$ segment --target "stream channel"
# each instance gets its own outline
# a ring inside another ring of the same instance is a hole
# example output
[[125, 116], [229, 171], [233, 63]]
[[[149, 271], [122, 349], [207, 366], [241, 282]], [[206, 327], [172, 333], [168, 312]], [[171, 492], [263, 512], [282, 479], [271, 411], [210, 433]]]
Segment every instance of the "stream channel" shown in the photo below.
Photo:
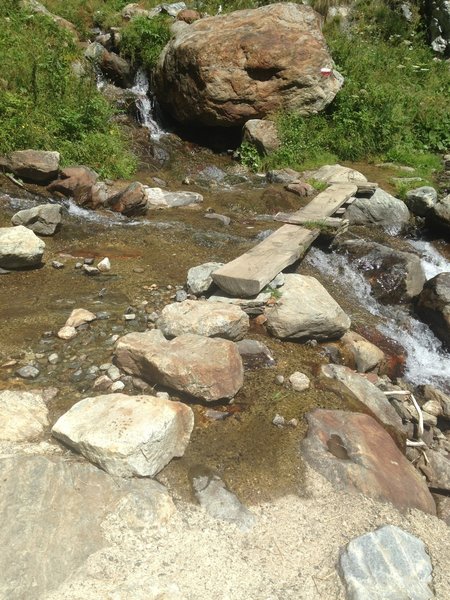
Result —
[[[91, 384], [98, 375], [94, 368], [111, 361], [114, 336], [147, 329], [149, 316], [173, 300], [174, 293], [185, 285], [188, 268], [207, 262], [228, 262], [254, 245], [265, 231], [280, 226], [269, 219], [275, 212], [296, 210], [307, 201], [285, 191], [281, 185], [268, 184], [263, 176], [251, 174], [226, 153], [216, 153], [165, 132], [151, 118], [152, 102], [147, 96], [148, 83], [139, 72], [132, 90], [136, 95], [141, 127], [135, 129], [136, 146], [142, 159], [135, 180], [154, 187], [165, 183], [168, 189], [198, 191], [205, 197], [201, 206], [150, 211], [145, 218], [129, 219], [108, 211], [93, 212], [44, 193], [43, 189], [28, 184], [23, 190], [0, 173], [0, 227], [9, 226], [12, 215], [20, 209], [48, 202], [65, 202], [62, 230], [46, 240], [45, 264], [42, 268], [0, 276], [1, 343], [0, 354], [0, 389], [56, 388], [57, 393], [49, 402], [51, 423], [83, 397], [94, 395]], [[307, 493], [302, 484], [303, 468], [298, 458], [300, 441], [306, 431], [305, 413], [315, 407], [351, 409], [354, 398], [335, 381], [318, 378], [319, 367], [329, 361], [326, 344], [315, 345], [281, 342], [269, 336], [262, 326], [253, 324], [247, 337], [265, 342], [276, 362], [273, 366], [246, 369], [244, 385], [232, 404], [213, 406], [224, 414], [220, 421], [207, 418], [208, 406], [192, 403], [196, 425], [184, 457], [173, 461], [156, 477], [177, 497], [192, 498], [188, 474], [199, 466], [214, 470], [246, 504], [269, 500], [290, 492]], [[289, 270], [317, 277], [352, 319], [352, 329], [361, 332], [371, 329], [399, 343], [407, 353], [404, 379], [415, 385], [429, 383], [449, 392], [450, 359], [428, 327], [409, 314], [406, 307], [381, 305], [372, 297], [368, 283], [346, 258], [316, 245], [302, 262]], [[427, 278], [450, 269], [448, 246], [441, 241], [393, 238], [386, 233], [358, 228], [357, 234], [414, 251], [421, 255]], [[74, 308], [84, 308], [100, 314], [100, 318], [71, 341], [63, 341], [54, 336]], [[276, 375], [288, 376], [295, 371], [302, 371], [312, 379], [311, 389], [299, 394], [276, 383]], [[74, 266], [85, 258], [100, 259], [109, 256], [113, 270], [97, 277], [87, 277]], [[389, 180], [393, 173], [389, 169], [360, 164], [352, 166], [390, 192]], [[38, 378], [30, 383], [14, 375], [22, 364], [35, 364], [41, 372]], [[271, 423], [277, 413], [288, 419], [298, 419], [298, 427], [279, 429]], [[230, 226], [205, 216], [210, 211], [231, 217]], [[47, 356], [56, 352], [60, 362], [50, 366]], [[123, 393], [139, 393], [128, 380]], [[136, 313], [136, 320], [123, 320], [126, 311]], [[63, 269], [51, 268], [54, 259], [65, 264]], [[114, 182], [113, 187], [124, 187], [124, 182]]]

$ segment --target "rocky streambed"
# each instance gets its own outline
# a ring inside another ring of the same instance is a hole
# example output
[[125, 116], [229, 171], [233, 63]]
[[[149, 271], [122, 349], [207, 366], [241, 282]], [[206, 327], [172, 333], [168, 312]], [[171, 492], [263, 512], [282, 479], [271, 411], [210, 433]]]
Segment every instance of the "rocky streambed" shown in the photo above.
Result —
[[[0, 381], [3, 420], [2, 441], [7, 496], [25, 530], [32, 525], [14, 473], [22, 473], [24, 489], [33, 490], [43, 515], [48, 508], [44, 491], [53, 484], [62, 501], [69, 488], [72, 515], [92, 512], [83, 534], [92, 540], [89, 548], [72, 547], [58, 577], [37, 576], [39, 559], [17, 589], [18, 572], [4, 559], [7, 597], [28, 598], [30, 576], [38, 579], [35, 598], [78, 597], [88, 584], [90, 597], [177, 598], [199, 597], [201, 584], [216, 598], [242, 598], [241, 588], [231, 576], [228, 597], [217, 590], [202, 567], [199, 581], [178, 577], [170, 569], [158, 578], [144, 576], [139, 561], [153, 572], [154, 558], [138, 558], [151, 541], [171, 556], [182, 535], [192, 540], [206, 527], [205, 544], [220, 539], [218, 558], [210, 563], [217, 579], [228, 545], [243, 559], [242, 539], [248, 539], [250, 564], [261, 574], [266, 560], [257, 549], [261, 541], [281, 557], [272, 563], [259, 585], [233, 563], [247, 597], [291, 598], [302, 587], [305, 598], [316, 598], [318, 592], [341, 598], [345, 592], [330, 555], [327, 572], [314, 577], [325, 548], [305, 564], [309, 584], [295, 582], [290, 567], [277, 581], [275, 564], [296, 546], [278, 539], [279, 532], [302, 524], [312, 535], [323, 535], [318, 525], [330, 497], [344, 505], [333, 518], [352, 521], [349, 538], [386, 523], [396, 524], [425, 540], [436, 570], [427, 579], [439, 598], [445, 598], [447, 535], [436, 541], [444, 521], [425, 513], [448, 519], [449, 360], [444, 345], [416, 313], [415, 300], [426, 280], [449, 270], [444, 240], [413, 239], [409, 216], [390, 195], [376, 191], [371, 203], [394, 211], [380, 225], [356, 222], [332, 241], [326, 228], [306, 258], [277, 277], [258, 299], [224, 299], [208, 277], [216, 267], [244, 253], [278, 227], [272, 214], [296, 210], [311, 199], [286, 190], [300, 175], [285, 171], [265, 177], [246, 173], [225, 157], [215, 157], [192, 146], [185, 163], [168, 171], [144, 161], [138, 178], [143, 187], [121, 196], [128, 183], [105, 183], [109, 196], [120, 199], [94, 210], [77, 205], [74, 189], [68, 197], [27, 183], [23, 188], [2, 175], [0, 227], [10, 227], [13, 214], [44, 204], [62, 207], [56, 233], [46, 237], [43, 263], [37, 268], [6, 268], [0, 282], [0, 302], [3, 322]], [[136, 209], [155, 187], [202, 196], [190, 206]], [[85, 482], [88, 490], [103, 489], [101, 503], [111, 503], [112, 512], [99, 511], [90, 490], [85, 507], [66, 479]], [[373, 500], [365, 526], [350, 494], [357, 492]], [[43, 534], [47, 554], [56, 561], [62, 549]], [[79, 535], [79, 527], [52, 523], [61, 536]], [[390, 531], [394, 538], [367, 541], [371, 544], [412, 544]], [[106, 471], [124, 492], [118, 495], [100, 480]], [[391, 503], [410, 516], [394, 518], [380, 501]], [[352, 570], [346, 565], [341, 579], [349, 590]], [[340, 527], [334, 525], [340, 545], [345, 544]], [[421, 417], [414, 406], [411, 394], [419, 398]], [[352, 206], [364, 205], [369, 200], [361, 196]], [[98, 586], [110, 580], [102, 597]], [[321, 172], [303, 178], [317, 181]]]

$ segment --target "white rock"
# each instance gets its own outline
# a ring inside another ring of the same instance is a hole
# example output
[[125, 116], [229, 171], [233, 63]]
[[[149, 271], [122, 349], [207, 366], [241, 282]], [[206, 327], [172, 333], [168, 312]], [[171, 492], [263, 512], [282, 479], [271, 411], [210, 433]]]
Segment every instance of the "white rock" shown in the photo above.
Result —
[[238, 340], [243, 338], [249, 329], [249, 316], [237, 306], [229, 305], [219, 302], [206, 302], [191, 300], [186, 300], [168, 305], [164, 308], [156, 324], [166, 337], [171, 338], [187, 333], [191, 333], [208, 337], [219, 337], [231, 340]]
[[325, 165], [316, 171], [309, 174], [312, 179], [328, 183], [345, 183], [357, 181], [366, 182], [367, 178], [361, 173], [353, 169], [336, 164], [334, 165]]
[[339, 338], [349, 329], [351, 323], [349, 318], [318, 280], [312, 277], [295, 274], [286, 274], [285, 279], [285, 285], [280, 289], [281, 297], [273, 307], [266, 308], [265, 313], [267, 317], [267, 327], [272, 334], [281, 339], [288, 338], [293, 339], [312, 338], [320, 340]]
[[110, 390], [112, 392], [122, 392], [125, 387], [125, 383], [124, 383], [121, 381], [116, 381], [111, 385]]
[[48, 410], [40, 394], [18, 391], [12, 391], [6, 390], [0, 393], [0, 440], [18, 442], [29, 441], [40, 435], [48, 425]]
[[111, 270], [111, 263], [108, 257], [106, 257], [102, 259], [97, 265], [98, 270], [102, 272], [107, 272]]
[[96, 315], [89, 311], [82, 308], [74, 309], [69, 317], [66, 322], [65, 327], [71, 327], [76, 328], [82, 325], [93, 321], [97, 319]]
[[77, 334], [77, 332], [75, 328], [71, 326], [64, 326], [58, 331], [57, 335], [60, 339], [67, 340], [73, 339]]
[[145, 194], [147, 201], [147, 208], [168, 208], [186, 206], [203, 202], [203, 198], [201, 194], [193, 192], [182, 191], [178, 192], [171, 192], [158, 188], [152, 188], [145, 186]]
[[107, 370], [107, 376], [114, 382], [120, 379], [121, 373], [119, 369], [114, 365], [111, 365]]
[[209, 262], [190, 268], [187, 275], [187, 286], [190, 293], [197, 295], [205, 293], [212, 287], [213, 283], [212, 274], [218, 269], [223, 266], [223, 263]]
[[192, 410], [184, 404], [150, 396], [129, 396], [118, 393], [82, 399], [57, 421], [52, 430], [53, 435], [102, 468], [112, 475], [126, 477], [135, 475], [153, 477], [174, 457], [182, 456], [189, 440], [194, 424], [194, 418]]
[[41, 263], [45, 247], [45, 243], [35, 235], [35, 233], [22, 225], [12, 227], [8, 227], [0, 228], [0, 267], [6, 269], [11, 269], [37, 266]]
[[304, 373], [298, 372], [294, 372], [289, 378], [293, 391], [301, 392], [307, 390], [310, 386], [310, 380]]

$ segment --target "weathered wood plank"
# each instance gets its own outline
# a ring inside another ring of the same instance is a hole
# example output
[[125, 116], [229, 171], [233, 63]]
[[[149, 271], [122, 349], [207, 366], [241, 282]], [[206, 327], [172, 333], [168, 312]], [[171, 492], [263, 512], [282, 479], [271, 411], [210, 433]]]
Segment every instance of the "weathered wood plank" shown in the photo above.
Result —
[[334, 184], [316, 196], [311, 202], [294, 213], [290, 216], [300, 216], [305, 219], [303, 222], [310, 222], [319, 221], [330, 216], [357, 193], [357, 185], [352, 183], [347, 184]]
[[249, 297], [257, 295], [279, 273], [285, 268], [300, 259], [319, 234], [319, 229], [310, 230], [294, 225], [284, 225], [267, 238], [244, 254], [219, 269], [212, 274], [213, 281], [224, 291], [233, 296], [240, 297]]

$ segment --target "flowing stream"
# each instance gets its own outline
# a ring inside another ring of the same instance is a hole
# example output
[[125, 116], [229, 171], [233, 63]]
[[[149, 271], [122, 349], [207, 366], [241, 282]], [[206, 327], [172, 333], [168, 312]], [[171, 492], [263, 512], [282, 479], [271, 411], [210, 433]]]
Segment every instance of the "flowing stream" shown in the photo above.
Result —
[[130, 91], [136, 96], [136, 105], [138, 120], [141, 125], [149, 130], [152, 139], [157, 140], [166, 132], [162, 125], [162, 116], [160, 108], [156, 99], [149, 91], [150, 86], [148, 77], [144, 69], [140, 68], [136, 73], [133, 86]]
[[[450, 376], [450, 358], [443, 348], [441, 343], [434, 335], [428, 326], [411, 315], [405, 307], [380, 304], [371, 294], [371, 287], [362, 274], [354, 268], [346, 256], [337, 254], [328, 254], [314, 247], [306, 259], [309, 264], [337, 286], [345, 284], [345, 292], [353, 296], [355, 300], [369, 312], [379, 318], [379, 323], [377, 327], [383, 334], [399, 343], [405, 350], [407, 354], [405, 378], [415, 385], [430, 383], [445, 388], [449, 386]], [[423, 257], [423, 265], [427, 278], [432, 277], [441, 271], [450, 271], [450, 264], [427, 241], [412, 242], [416, 249], [420, 251]]]

